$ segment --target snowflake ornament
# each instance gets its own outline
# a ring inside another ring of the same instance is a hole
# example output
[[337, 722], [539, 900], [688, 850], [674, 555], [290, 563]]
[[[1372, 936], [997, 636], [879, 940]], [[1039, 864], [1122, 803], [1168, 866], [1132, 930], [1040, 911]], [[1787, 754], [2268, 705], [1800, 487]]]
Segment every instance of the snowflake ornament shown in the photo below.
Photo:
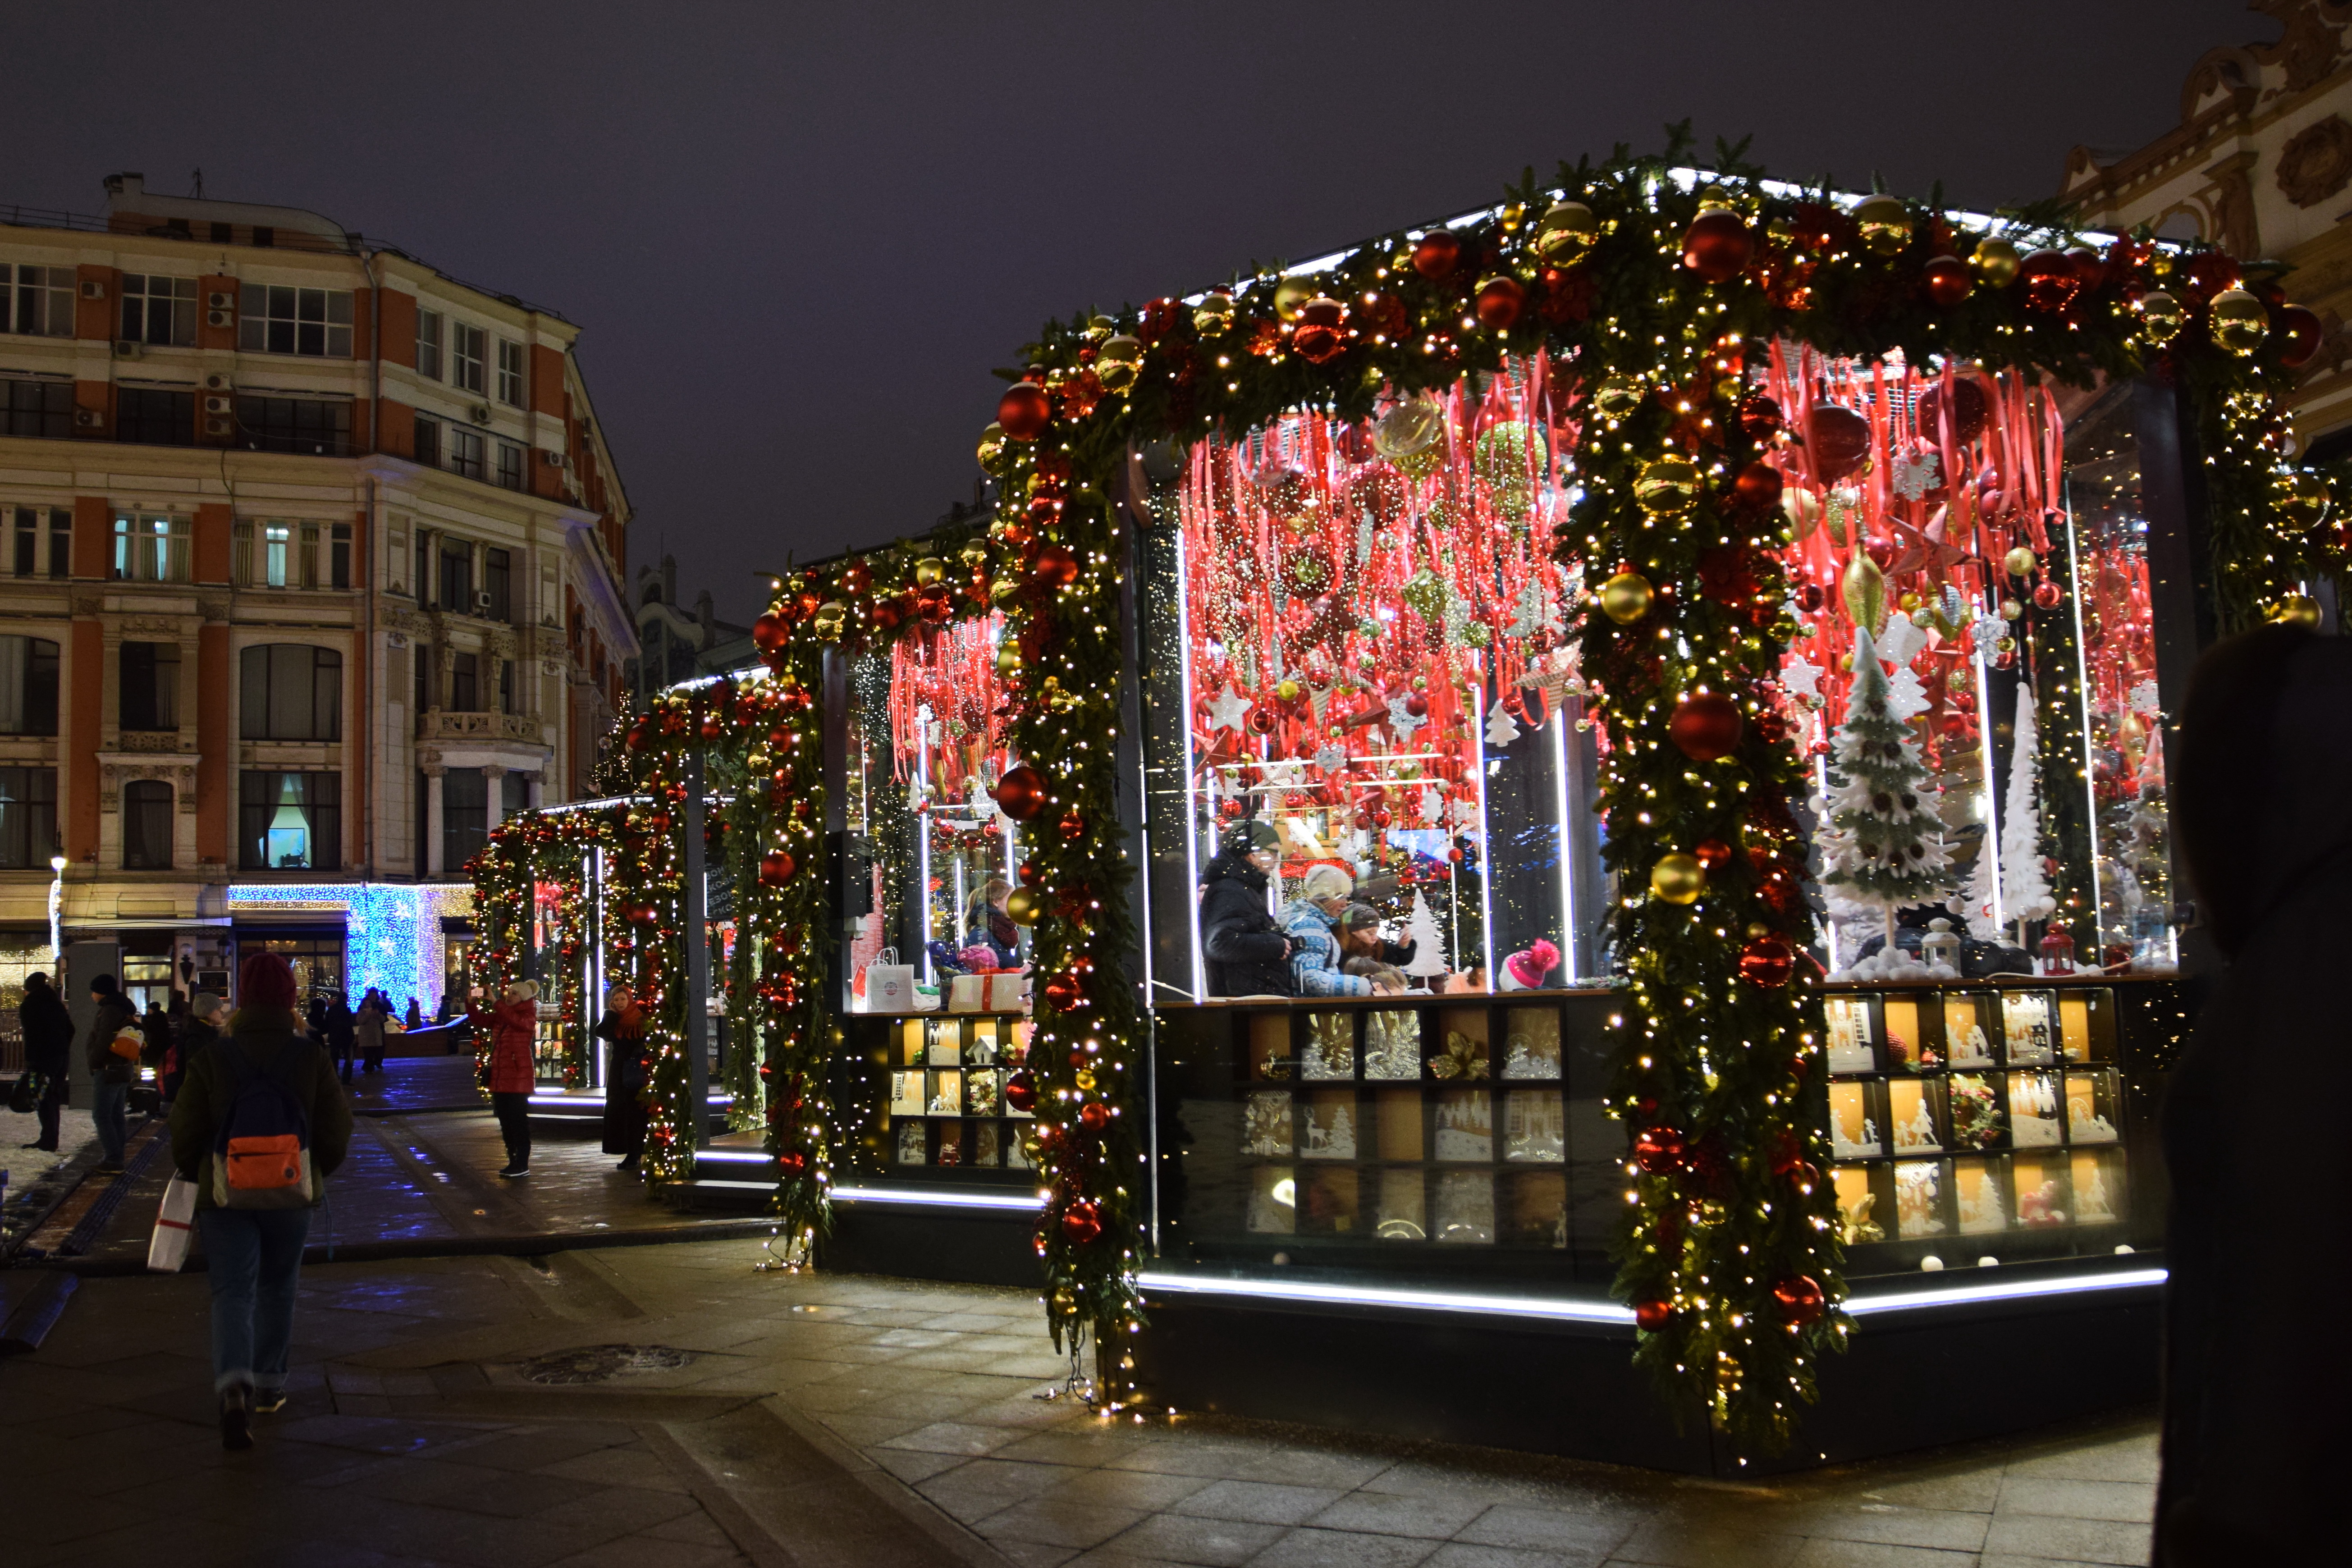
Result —
[[1937, 455], [1931, 450], [1916, 447], [1910, 450], [1895, 456], [1891, 467], [1891, 488], [1905, 500], [1916, 502], [1939, 485]]
[[2157, 682], [2151, 679], [2136, 684], [2129, 691], [2128, 700], [2131, 710], [2144, 718], [2153, 718], [2158, 713], [2160, 707], [2159, 694]]
[[1973, 622], [1969, 629], [1974, 641], [1977, 656], [1980, 660], [1990, 661], [1997, 656], [1999, 641], [2009, 635], [2008, 623], [1994, 616], [1981, 616]]

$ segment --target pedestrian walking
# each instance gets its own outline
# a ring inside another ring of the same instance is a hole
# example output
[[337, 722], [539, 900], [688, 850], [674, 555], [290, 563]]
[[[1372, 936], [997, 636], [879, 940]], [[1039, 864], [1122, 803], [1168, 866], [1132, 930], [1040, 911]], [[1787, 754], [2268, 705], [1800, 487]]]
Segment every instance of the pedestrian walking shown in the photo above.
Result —
[[42, 1082], [34, 1097], [37, 1124], [37, 1138], [26, 1148], [54, 1152], [59, 1148], [60, 1115], [68, 1094], [73, 1026], [69, 1012], [45, 973], [28, 973], [18, 1012], [26, 1056], [26, 1072], [41, 1076]]
[[645, 1045], [645, 1016], [626, 985], [614, 985], [606, 995], [606, 1010], [593, 1031], [596, 1037], [608, 1042], [605, 1107], [603, 1123], [603, 1151], [609, 1154], [622, 1154], [619, 1169], [630, 1173], [638, 1168], [649, 1117], [642, 1097], [650, 1077]]
[[513, 1179], [528, 1175], [531, 1143], [528, 1118], [528, 1100], [536, 1082], [533, 1053], [536, 1030], [538, 986], [531, 981], [520, 981], [509, 985], [490, 1014], [492, 1042], [486, 1080], [509, 1160], [498, 1175]]
[[424, 1016], [416, 997], [413, 994], [408, 997], [404, 1018], [404, 1028], [411, 1030], [418, 1029], [424, 1026]]
[[386, 1027], [392, 1011], [389, 1002], [377, 988], [371, 987], [363, 996], [353, 1025], [358, 1049], [362, 1058], [362, 1072], [378, 1076], [383, 1071]]
[[97, 1006], [84, 1045], [84, 1063], [92, 1075], [92, 1121], [101, 1149], [101, 1160], [94, 1173], [110, 1175], [121, 1173], [128, 1131], [128, 1097], [136, 1074], [136, 1053], [127, 1056], [115, 1051], [116, 1040], [127, 1034], [136, 1040], [136, 1014], [119, 990], [114, 975], [102, 973], [93, 977], [89, 992]]
[[216, 1042], [226, 1011], [225, 1000], [212, 992], [197, 992], [189, 1008], [178, 1044], [176, 1070], [166, 1092], [166, 1101], [175, 1103], [188, 1068], [195, 1057]]
[[163, 1088], [173, 1067], [175, 1037], [173, 1020], [151, 992], [146, 1009], [138, 1021], [138, 1031], [143, 1042], [140, 1057], [140, 1066], [152, 1071], [158, 1088], [159, 1110], [167, 1110], [169, 1098]]
[[355, 1021], [346, 995], [338, 994], [326, 999], [324, 1009], [327, 1045], [331, 1055], [337, 1065], [341, 1083], [349, 1085], [352, 1079], [355, 1047]]
[[196, 1220], [204, 1240], [211, 1293], [213, 1365], [224, 1448], [251, 1448], [250, 1416], [283, 1407], [299, 1265], [313, 1208], [325, 1197], [325, 1181], [347, 1155], [352, 1125], [351, 1111], [327, 1057], [300, 1034], [292, 973], [282, 957], [263, 952], [247, 958], [239, 972], [240, 1008], [229, 1018], [226, 1034], [193, 1056], [170, 1121], [173, 1163], [180, 1175], [197, 1184]]

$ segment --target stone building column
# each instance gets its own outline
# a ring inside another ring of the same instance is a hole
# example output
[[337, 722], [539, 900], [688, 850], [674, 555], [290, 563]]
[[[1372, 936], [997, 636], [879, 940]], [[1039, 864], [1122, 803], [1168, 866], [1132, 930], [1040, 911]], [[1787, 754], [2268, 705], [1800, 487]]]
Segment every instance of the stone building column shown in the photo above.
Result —
[[489, 764], [480, 768], [485, 781], [486, 805], [486, 831], [495, 831], [503, 821], [503, 781], [509, 770], [502, 765]]
[[437, 763], [426, 763], [419, 769], [425, 776], [426, 800], [425, 842], [423, 847], [424, 875], [438, 878], [444, 874], [444, 801], [443, 787], [444, 767]]

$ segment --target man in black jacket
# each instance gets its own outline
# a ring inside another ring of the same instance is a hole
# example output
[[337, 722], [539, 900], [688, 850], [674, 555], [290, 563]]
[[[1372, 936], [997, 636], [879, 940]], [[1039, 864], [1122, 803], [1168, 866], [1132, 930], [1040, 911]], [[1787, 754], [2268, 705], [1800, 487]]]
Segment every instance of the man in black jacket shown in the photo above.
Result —
[[1277, 836], [1270, 824], [1254, 819], [1230, 824], [1222, 837], [1220, 851], [1205, 868], [1200, 916], [1208, 994], [1218, 996], [1288, 995], [1292, 990], [1288, 960], [1293, 947], [1267, 908], [1268, 878], [1279, 862]]
[[84, 1047], [85, 1064], [93, 1075], [92, 1118], [103, 1156], [94, 1173], [107, 1175], [121, 1173], [128, 1131], [128, 1097], [136, 1075], [136, 1056], [126, 1057], [112, 1050], [115, 1040], [127, 1033], [137, 1037], [135, 1011], [119, 990], [114, 975], [101, 973], [93, 978], [90, 991], [97, 1006]]
[[73, 1026], [69, 1012], [45, 973], [36, 973], [26, 977], [25, 994], [18, 1010], [26, 1054], [26, 1071], [41, 1075], [46, 1084], [37, 1102], [38, 1133], [37, 1141], [24, 1147], [52, 1152], [58, 1150], [60, 1110], [67, 1098]]

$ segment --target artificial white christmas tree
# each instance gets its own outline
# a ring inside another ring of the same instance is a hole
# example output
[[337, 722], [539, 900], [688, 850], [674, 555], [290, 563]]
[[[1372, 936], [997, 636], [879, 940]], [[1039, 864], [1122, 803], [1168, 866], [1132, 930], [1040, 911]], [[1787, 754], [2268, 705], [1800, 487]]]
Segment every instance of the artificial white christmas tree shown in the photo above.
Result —
[[1995, 917], [2000, 874], [2000, 857], [1994, 834], [1989, 829], [1979, 837], [1978, 852], [1963, 886], [1959, 913], [1964, 917], [1969, 935], [1982, 941], [1997, 941], [2004, 934]]
[[2019, 944], [2024, 945], [2024, 926], [2053, 912], [2055, 902], [2043, 873], [2038, 802], [2038, 741], [2032, 686], [2021, 684], [2016, 696], [2013, 747], [2008, 788], [2001, 815], [2000, 856], [2002, 900], [2007, 917], [2017, 922]]
[[1404, 934], [1405, 939], [1416, 944], [1415, 955], [1403, 965], [1404, 973], [1415, 977], [1436, 978], [1451, 972], [1442, 934], [1423, 890], [1416, 888]]
[[1900, 973], [1909, 963], [1895, 942], [1894, 912], [1898, 907], [1936, 900], [1947, 892], [1948, 855], [1925, 764], [1903, 703], [1890, 684], [1866, 626], [1859, 626], [1853, 652], [1853, 680], [1845, 722], [1833, 744], [1827, 795], [1821, 806], [1828, 824], [1821, 837], [1824, 854], [1823, 888], [1837, 898], [1882, 911], [1885, 937], [1883, 953], [1871, 962], [1873, 977]]

